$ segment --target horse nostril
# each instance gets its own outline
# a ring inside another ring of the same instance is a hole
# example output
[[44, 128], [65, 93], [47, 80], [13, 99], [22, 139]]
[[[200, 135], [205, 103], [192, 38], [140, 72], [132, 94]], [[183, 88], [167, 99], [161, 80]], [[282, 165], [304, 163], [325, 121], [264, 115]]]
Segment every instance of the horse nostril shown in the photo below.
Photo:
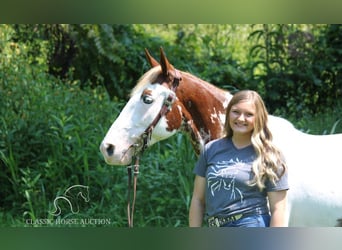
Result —
[[106, 153], [107, 151], [108, 156], [112, 156], [114, 152], [115, 146], [111, 144], [108, 144], [106, 148]]

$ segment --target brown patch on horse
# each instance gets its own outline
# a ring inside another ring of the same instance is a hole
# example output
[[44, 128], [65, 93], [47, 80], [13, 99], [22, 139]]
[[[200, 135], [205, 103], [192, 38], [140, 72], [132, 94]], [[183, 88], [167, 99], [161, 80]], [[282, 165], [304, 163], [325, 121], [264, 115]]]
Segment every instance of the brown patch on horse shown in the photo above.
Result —
[[167, 124], [168, 125], [167, 130], [170, 131], [177, 129], [178, 129], [181, 127], [182, 119], [182, 113], [180, 103], [176, 101], [173, 105], [172, 108], [171, 112], [169, 112], [166, 114]]
[[[225, 114], [225, 108], [223, 107], [223, 103], [225, 99], [224, 91], [220, 90], [214, 86], [210, 86], [215, 90], [205, 93], [202, 92], [208, 90], [203, 90], [203, 86], [201, 80], [192, 78], [190, 82], [187, 76], [183, 72], [183, 82], [179, 86], [177, 92], [177, 96], [180, 102], [184, 104], [185, 108], [189, 113], [189, 115], [197, 126], [200, 131], [206, 135], [203, 139], [205, 140], [204, 143], [210, 140], [215, 139], [221, 137], [222, 133], [222, 128], [216, 125], [221, 123], [220, 119], [221, 118], [215, 115], [221, 114]], [[222, 94], [222, 99], [218, 98]], [[213, 92], [212, 96], [209, 95]]]

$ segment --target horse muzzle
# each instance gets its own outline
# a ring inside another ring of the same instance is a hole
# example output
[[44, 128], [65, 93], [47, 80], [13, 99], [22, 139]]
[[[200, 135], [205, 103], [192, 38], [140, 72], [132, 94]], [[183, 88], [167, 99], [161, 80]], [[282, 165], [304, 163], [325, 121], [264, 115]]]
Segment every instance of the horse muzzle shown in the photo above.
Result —
[[131, 164], [132, 158], [142, 150], [142, 144], [140, 143], [136, 143], [129, 145], [131, 146], [123, 147], [119, 147], [113, 144], [103, 141], [100, 146], [100, 150], [107, 164], [112, 165], [116, 165], [120, 166], [127, 165]]

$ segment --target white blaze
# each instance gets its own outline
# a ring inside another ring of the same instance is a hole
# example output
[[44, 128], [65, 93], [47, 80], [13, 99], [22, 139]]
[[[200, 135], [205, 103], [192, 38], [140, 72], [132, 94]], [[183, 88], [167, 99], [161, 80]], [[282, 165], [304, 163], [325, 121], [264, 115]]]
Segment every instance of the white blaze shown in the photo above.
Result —
[[[123, 109], [118, 117], [114, 122], [107, 133], [101, 144], [100, 149], [107, 163], [111, 165], [125, 165], [130, 163], [133, 152], [132, 144], [138, 143], [142, 134], [155, 118], [159, 112], [165, 100], [172, 91], [158, 84], [148, 84], [147, 86], [138, 91], [132, 96]], [[162, 139], [166, 139], [175, 133], [177, 131], [167, 131], [167, 122], [164, 116], [162, 117], [154, 129], [149, 144], [150, 145]], [[154, 101], [149, 104], [145, 103], [141, 97], [144, 90], [149, 93], [148, 97]]]

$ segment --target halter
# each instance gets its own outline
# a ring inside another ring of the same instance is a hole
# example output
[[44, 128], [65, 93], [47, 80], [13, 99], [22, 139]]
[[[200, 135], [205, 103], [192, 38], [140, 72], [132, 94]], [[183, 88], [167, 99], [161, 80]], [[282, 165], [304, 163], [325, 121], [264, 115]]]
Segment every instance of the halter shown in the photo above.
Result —
[[[128, 227], [133, 227], [133, 220], [136, 195], [137, 180], [139, 172], [139, 165], [140, 157], [148, 146], [148, 142], [150, 141], [153, 130], [162, 117], [166, 115], [166, 113], [170, 110], [173, 103], [176, 97], [175, 93], [181, 79], [179, 72], [175, 68], [175, 76], [174, 76], [171, 89], [172, 91], [165, 99], [161, 108], [159, 112], [155, 118], [151, 123], [145, 130], [141, 136], [142, 146], [143, 147], [139, 147], [139, 144], [134, 144], [129, 147], [134, 147], [134, 153], [132, 158], [132, 162], [134, 162], [134, 165], [127, 166], [128, 180], [127, 208]], [[131, 205], [131, 194], [130, 196], [132, 185], [132, 166], [133, 168], [133, 189], [132, 208]]]

